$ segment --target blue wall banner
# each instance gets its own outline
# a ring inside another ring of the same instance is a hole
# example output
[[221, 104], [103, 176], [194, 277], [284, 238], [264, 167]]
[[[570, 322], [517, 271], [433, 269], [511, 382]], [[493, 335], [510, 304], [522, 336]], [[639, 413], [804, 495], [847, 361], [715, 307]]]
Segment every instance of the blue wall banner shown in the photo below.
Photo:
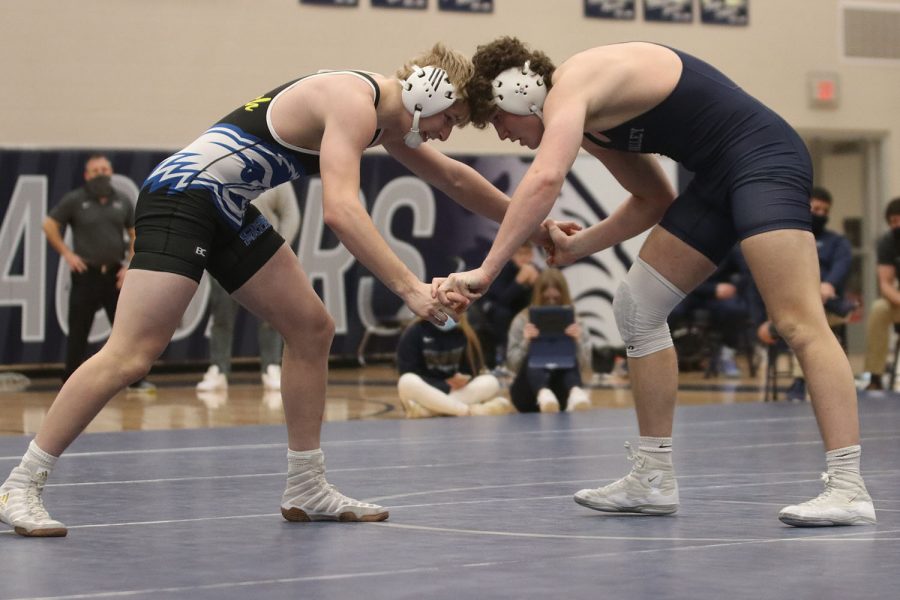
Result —
[[635, 7], [635, 0], [584, 0], [584, 14], [586, 17], [595, 18], [621, 20], [633, 20], [636, 14]]
[[693, 21], [693, 0], [644, 0], [643, 4], [644, 8], [644, 20], [654, 22], [689, 23]]
[[358, 0], [300, 0], [300, 4], [304, 4], [325, 6], [358, 7]]
[[[84, 162], [95, 150], [0, 150], [0, 364], [61, 363], [64, 357], [70, 276], [67, 263], [49, 246], [42, 230], [43, 219], [65, 193], [83, 184]], [[387, 155], [373, 154], [362, 159], [360, 200], [365, 204], [375, 225], [395, 253], [424, 281], [480, 264], [488, 250], [499, 225], [467, 211], [413, 175]], [[386, 290], [339, 242], [323, 221], [321, 179], [293, 182], [300, 204], [302, 220], [299, 238], [289, 242], [337, 326], [332, 356], [353, 356], [366, 330], [378, 324], [380, 319], [394, 316], [402, 307], [401, 301]], [[639, 249], [643, 235], [565, 268], [580, 317], [586, 322], [596, 346], [620, 345], [611, 308], [612, 294]], [[577, 221], [587, 226], [607, 216], [627, 195], [597, 160], [584, 155], [577, 160], [550, 217]], [[207, 319], [208, 284], [205, 276], [162, 361], [208, 360]], [[134, 202], [146, 176], [169, 152], [112, 150], [106, 152], [116, 172], [112, 184]], [[502, 191], [511, 195], [529, 165], [528, 159], [513, 156], [456, 157], [477, 170]], [[258, 356], [255, 318], [241, 310], [235, 329], [235, 356]], [[102, 311], [98, 311], [90, 337], [95, 349], [109, 336], [110, 325]], [[675, 164], [668, 161], [662, 165], [674, 182]], [[371, 350], [381, 350], [376, 339]]]
[[748, 8], [749, 0], [700, 0], [701, 18], [702, 23], [707, 24], [713, 24], [743, 26], [747, 25], [749, 21], [748, 12]]
[[439, 0], [439, 10], [476, 13], [493, 13], [493, 0]]
[[387, 8], [410, 9], [418, 9], [422, 10], [427, 9], [428, 4], [428, 0], [371, 0], [371, 6], [378, 8]]

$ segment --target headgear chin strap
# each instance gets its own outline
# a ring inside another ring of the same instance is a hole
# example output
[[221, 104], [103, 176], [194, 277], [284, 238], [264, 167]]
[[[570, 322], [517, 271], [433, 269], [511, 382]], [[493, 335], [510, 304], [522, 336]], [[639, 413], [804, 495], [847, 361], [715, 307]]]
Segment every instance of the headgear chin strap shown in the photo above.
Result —
[[456, 99], [456, 90], [448, 78], [445, 70], [432, 66], [421, 67], [413, 64], [413, 71], [407, 79], [401, 82], [402, 88], [402, 100], [405, 107], [413, 116], [413, 120], [411, 128], [404, 138], [405, 144], [412, 148], [418, 147], [423, 141], [419, 131], [419, 125], [420, 117], [428, 117], [436, 114], [452, 106]]
[[498, 74], [492, 81], [492, 87], [494, 103], [502, 110], [509, 113], [522, 116], [534, 114], [543, 120], [542, 109], [547, 93], [547, 89], [541, 76], [530, 69], [530, 61], [526, 61], [523, 67], [513, 67]]

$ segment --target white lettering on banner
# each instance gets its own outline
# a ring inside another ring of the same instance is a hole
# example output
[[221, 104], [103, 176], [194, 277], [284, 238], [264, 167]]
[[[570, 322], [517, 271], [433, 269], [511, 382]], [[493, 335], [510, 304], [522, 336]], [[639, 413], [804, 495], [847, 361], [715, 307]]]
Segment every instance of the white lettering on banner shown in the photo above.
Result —
[[[344, 334], [348, 331], [346, 292], [344, 286], [344, 275], [351, 267], [356, 259], [341, 243], [330, 249], [321, 248], [324, 235], [323, 185], [320, 178], [314, 178], [309, 180], [301, 231], [298, 242], [297, 251], [301, 266], [307, 274], [311, 282], [322, 281], [322, 299], [327, 311], [334, 318], [337, 334]], [[364, 195], [360, 191], [360, 200], [365, 207]]]
[[[19, 178], [0, 225], [0, 306], [19, 306], [22, 310], [22, 342], [42, 342], [45, 338], [46, 316], [47, 247], [41, 224], [48, 211], [48, 176], [24, 175]], [[357, 259], [341, 244], [326, 249], [321, 247], [324, 236], [321, 179], [310, 180], [302, 231], [298, 241], [297, 254], [311, 281], [321, 280], [323, 301], [335, 321], [338, 335], [349, 331], [348, 306], [344, 277]], [[381, 189], [372, 207], [373, 222], [390, 247], [418, 278], [425, 278], [426, 266], [423, 255], [409, 242], [397, 238], [390, 230], [397, 212], [407, 208], [413, 212], [411, 236], [428, 239], [433, 235], [436, 221], [436, 209], [433, 191], [426, 183], [414, 177], [408, 176], [394, 179]], [[209, 292], [208, 280], [205, 276], [172, 338], [178, 340], [190, 336], [201, 323], [205, 315]], [[63, 334], [68, 336], [68, 310], [71, 275], [67, 262], [59, 259], [53, 301], [53, 313]], [[98, 309], [89, 337], [90, 342], [98, 342], [108, 338], [111, 327], [105, 312]], [[139, 190], [129, 177], [115, 174], [111, 183], [134, 204]], [[21, 274], [12, 273], [16, 256], [21, 257]], [[71, 245], [71, 231], [67, 231], [65, 239]], [[359, 201], [365, 205], [365, 199], [361, 192]]]
[[372, 220], [398, 258], [422, 281], [426, 274], [425, 260], [415, 247], [394, 237], [390, 227], [395, 213], [404, 206], [410, 208], [414, 215], [412, 234], [418, 238], [429, 238], [433, 236], [436, 217], [436, 210], [433, 192], [429, 185], [416, 177], [407, 176], [397, 178], [388, 183], [378, 194], [372, 210]]
[[[48, 181], [45, 175], [27, 175], [18, 178], [3, 221], [0, 225], [0, 300], [0, 306], [20, 306], [22, 311], [21, 328], [21, 341], [40, 342], [45, 339], [45, 317], [46, 246], [42, 229], [42, 223], [47, 210]], [[21, 244], [23, 264], [22, 274], [12, 274], [13, 261]]]
[[[209, 291], [208, 281], [203, 280], [180, 321], [179, 326], [172, 336], [172, 341], [178, 341], [191, 335], [199, 324], [204, 315]], [[71, 272], [66, 260], [60, 260], [58, 265], [55, 295], [55, 312], [58, 324], [62, 332], [68, 337], [68, 319], [69, 297], [71, 286]], [[119, 174], [113, 174], [111, 182], [116, 191], [128, 199], [135, 208], [140, 188], [129, 177]], [[96, 312], [89, 335], [89, 342], [94, 343], [105, 340], [111, 332], [111, 324], [105, 312], [102, 308]], [[71, 229], [67, 228], [64, 240], [70, 248], [73, 243]]]
[[[321, 249], [325, 226], [323, 216], [321, 179], [310, 179], [307, 193], [306, 208], [297, 253], [301, 264], [311, 281], [321, 280], [323, 301], [329, 313], [334, 318], [337, 334], [348, 333], [348, 312], [344, 276], [357, 260], [342, 244], [330, 249]], [[397, 210], [408, 206], [413, 212], [413, 236], [427, 238], [433, 234], [436, 218], [435, 201], [432, 189], [426, 183], [415, 177], [407, 176], [394, 179], [380, 190], [374, 202], [371, 214], [374, 225], [385, 239], [393, 252], [403, 261], [418, 278], [423, 279], [426, 273], [425, 261], [420, 252], [412, 245], [396, 238], [391, 231], [391, 224]], [[360, 192], [360, 200], [365, 207], [365, 197]], [[361, 285], [358, 294], [363, 292]]]

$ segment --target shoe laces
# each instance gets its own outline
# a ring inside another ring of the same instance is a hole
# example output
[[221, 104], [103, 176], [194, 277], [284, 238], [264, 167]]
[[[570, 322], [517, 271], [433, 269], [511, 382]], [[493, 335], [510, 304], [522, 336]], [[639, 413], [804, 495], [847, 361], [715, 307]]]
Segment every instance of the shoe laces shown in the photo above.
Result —
[[645, 461], [645, 457], [638, 452], [634, 451], [631, 446], [630, 442], [625, 442], [626, 454], [626, 459], [632, 463], [632, 473], [637, 470], [643, 467]]
[[310, 470], [314, 472], [311, 478], [312, 485], [299, 497], [309, 500], [316, 498], [321, 499], [326, 497], [332, 500], [336, 499], [344, 503], [356, 502], [342, 494], [334, 485], [329, 483], [325, 476], [325, 469], [314, 467]]
[[633, 464], [630, 472], [620, 479], [600, 488], [609, 493], [617, 491], [624, 487], [627, 488], [631, 482], [638, 478], [637, 472], [643, 467], [646, 458], [633, 450], [630, 442], [625, 442], [626, 454], [626, 459]]
[[31, 479], [30, 483], [25, 487], [25, 502], [29, 515], [35, 519], [44, 520], [51, 520], [50, 516], [43, 504], [42, 499], [42, 494], [46, 479], [46, 472], [41, 472]]
[[816, 505], [826, 503], [830, 498], [837, 488], [832, 482], [833, 476], [826, 472], [822, 472], [819, 479], [824, 482], [825, 488], [823, 492], [816, 497], [804, 503], [807, 505]]

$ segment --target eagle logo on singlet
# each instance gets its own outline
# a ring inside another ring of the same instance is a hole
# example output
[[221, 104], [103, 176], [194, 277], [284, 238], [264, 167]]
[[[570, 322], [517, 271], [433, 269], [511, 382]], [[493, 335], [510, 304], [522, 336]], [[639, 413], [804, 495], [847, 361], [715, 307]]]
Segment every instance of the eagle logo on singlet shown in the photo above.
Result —
[[166, 159], [157, 166], [142, 186], [152, 192], [165, 188], [169, 194], [189, 190], [206, 190], [211, 194], [218, 210], [235, 229], [240, 228], [247, 204], [265, 190], [302, 176], [303, 172], [298, 162], [290, 155], [279, 151], [263, 140], [229, 124], [218, 124], [208, 130], [190, 145]]

